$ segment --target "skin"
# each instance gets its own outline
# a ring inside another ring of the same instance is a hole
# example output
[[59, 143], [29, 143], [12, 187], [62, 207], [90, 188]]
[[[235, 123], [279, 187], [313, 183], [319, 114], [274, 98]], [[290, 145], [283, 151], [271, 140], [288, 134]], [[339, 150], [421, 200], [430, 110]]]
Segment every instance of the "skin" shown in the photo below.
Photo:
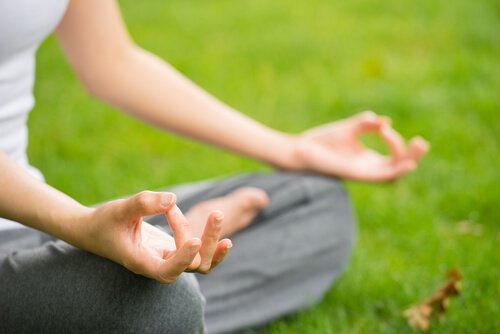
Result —
[[[391, 126], [390, 119], [368, 111], [343, 120], [313, 128], [298, 135], [291, 135], [273, 130], [251, 119], [219, 101], [198, 87], [162, 60], [135, 45], [129, 36], [121, 17], [117, 3], [113, 0], [72, 0], [56, 32], [65, 55], [89, 94], [157, 127], [224, 148], [265, 162], [282, 169], [297, 171], [308, 171], [360, 181], [383, 182], [395, 180], [414, 169], [428, 150], [428, 143], [420, 137], [412, 138], [407, 145], [403, 139]], [[0, 216], [17, 221], [43, 231], [78, 247], [110, 259], [137, 273], [165, 283], [173, 283], [184, 271], [208, 273], [223, 260], [232, 244], [228, 239], [221, 239], [248, 225], [251, 220], [268, 202], [267, 195], [251, 187], [198, 205], [184, 216], [175, 204], [175, 195], [170, 193], [142, 192], [128, 199], [108, 202], [96, 209], [86, 207], [47, 185], [32, 178], [0, 151], [0, 203]], [[358, 138], [367, 133], [377, 133], [390, 148], [390, 156], [386, 156], [362, 146]], [[174, 232], [173, 237], [142, 221], [143, 216], [165, 213]], [[221, 207], [225, 212], [227, 224], [222, 224]]]
[[227, 218], [222, 227], [220, 237], [228, 237], [240, 230], [248, 226], [255, 216], [264, 208], [269, 204], [269, 197], [263, 190], [250, 187], [245, 187], [236, 190], [224, 197], [214, 198], [196, 205], [189, 210], [186, 214], [187, 219], [191, 222], [192, 229], [195, 236], [203, 235], [204, 225], [200, 223], [208, 213], [216, 209], [220, 210], [225, 213]]
[[[128, 199], [115, 200], [104, 204], [96, 209], [85, 207], [71, 198], [46, 184], [34, 179], [0, 151], [0, 188], [5, 189], [0, 196], [0, 213], [2, 217], [17, 221], [50, 234], [75, 246], [115, 261], [135, 273], [158, 280], [163, 283], [173, 283], [183, 271], [207, 274], [224, 259], [232, 244], [230, 240], [224, 239], [219, 241], [223, 218], [221, 211], [214, 211], [205, 217], [204, 231], [200, 237], [194, 237], [190, 224], [176, 205], [176, 197], [174, 193], [144, 191]], [[142, 217], [165, 213], [174, 234], [173, 237], [142, 221]]]

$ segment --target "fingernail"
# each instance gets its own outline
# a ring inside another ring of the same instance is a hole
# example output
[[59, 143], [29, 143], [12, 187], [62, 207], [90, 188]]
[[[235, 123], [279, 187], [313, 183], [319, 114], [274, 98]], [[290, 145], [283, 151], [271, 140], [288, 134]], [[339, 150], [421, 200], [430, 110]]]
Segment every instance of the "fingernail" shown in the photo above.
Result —
[[364, 116], [368, 119], [373, 120], [375, 120], [377, 116], [376, 113], [370, 110], [368, 110], [364, 112]]
[[222, 226], [222, 222], [224, 217], [222, 216], [223, 217], [218, 217], [214, 219], [215, 221], [215, 225], [216, 227], [220, 227]]
[[173, 194], [169, 193], [163, 193], [161, 197], [161, 206], [166, 207], [173, 203], [174, 199], [174, 198]]
[[200, 249], [201, 243], [199, 242], [192, 244], [189, 249], [190, 252], [192, 253], [196, 253]]
[[178, 206], [176, 205], [175, 204], [171, 210], [171, 212], [177, 214], [177, 215], [181, 214], [182, 216], [182, 213]]

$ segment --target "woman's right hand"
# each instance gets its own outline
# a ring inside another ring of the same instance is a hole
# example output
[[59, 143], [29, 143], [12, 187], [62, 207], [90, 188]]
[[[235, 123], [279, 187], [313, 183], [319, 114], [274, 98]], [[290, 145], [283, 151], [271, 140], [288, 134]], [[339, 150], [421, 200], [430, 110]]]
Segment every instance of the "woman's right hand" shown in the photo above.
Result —
[[[214, 211], [208, 216], [204, 232], [200, 239], [193, 236], [190, 224], [176, 205], [176, 197], [174, 193], [144, 191], [128, 199], [115, 200], [104, 204], [85, 216], [82, 222], [83, 248], [98, 255], [112, 260], [124, 266], [133, 272], [159, 281], [168, 284], [175, 282], [182, 272], [196, 272], [204, 274], [210, 273], [225, 257], [232, 245], [229, 239], [219, 240], [222, 225], [223, 215], [220, 211]], [[142, 217], [165, 213], [170, 226], [174, 233], [174, 237], [143, 221]]]

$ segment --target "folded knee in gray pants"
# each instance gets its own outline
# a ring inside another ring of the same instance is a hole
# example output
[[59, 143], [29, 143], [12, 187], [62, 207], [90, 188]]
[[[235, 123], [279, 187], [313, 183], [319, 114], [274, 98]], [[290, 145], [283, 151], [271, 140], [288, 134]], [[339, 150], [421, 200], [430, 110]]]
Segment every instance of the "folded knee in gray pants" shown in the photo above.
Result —
[[[89, 253], [77, 249], [61, 241], [52, 240], [41, 232], [29, 229], [19, 232], [3, 231], [0, 235], [0, 329], [10, 331], [69, 332], [147, 332], [194, 333], [203, 331], [203, 314], [208, 333], [230, 332], [265, 324], [279, 317], [307, 307], [319, 301], [338, 277], [347, 264], [352, 249], [355, 230], [354, 220], [348, 197], [338, 180], [321, 176], [287, 173], [243, 175], [220, 181], [179, 187], [168, 190], [178, 193], [178, 203], [183, 211], [204, 200], [225, 195], [241, 186], [252, 186], [266, 190], [271, 202], [256, 218], [249, 227], [232, 236], [233, 246], [227, 258], [210, 275], [199, 275], [183, 274], [176, 283], [168, 286], [134, 274], [117, 264]], [[148, 222], [168, 228], [164, 214], [147, 218]]]

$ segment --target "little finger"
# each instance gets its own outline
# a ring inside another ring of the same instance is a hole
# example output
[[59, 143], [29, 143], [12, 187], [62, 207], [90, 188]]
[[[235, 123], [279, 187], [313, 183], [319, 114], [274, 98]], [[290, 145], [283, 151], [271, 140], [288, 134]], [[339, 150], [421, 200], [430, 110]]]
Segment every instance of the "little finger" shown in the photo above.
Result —
[[218, 244], [215, 252], [213, 257], [211, 267], [209, 271], [210, 272], [219, 264], [224, 260], [228, 253], [230, 248], [232, 247], [232, 243], [231, 240], [227, 239], [222, 239]]

